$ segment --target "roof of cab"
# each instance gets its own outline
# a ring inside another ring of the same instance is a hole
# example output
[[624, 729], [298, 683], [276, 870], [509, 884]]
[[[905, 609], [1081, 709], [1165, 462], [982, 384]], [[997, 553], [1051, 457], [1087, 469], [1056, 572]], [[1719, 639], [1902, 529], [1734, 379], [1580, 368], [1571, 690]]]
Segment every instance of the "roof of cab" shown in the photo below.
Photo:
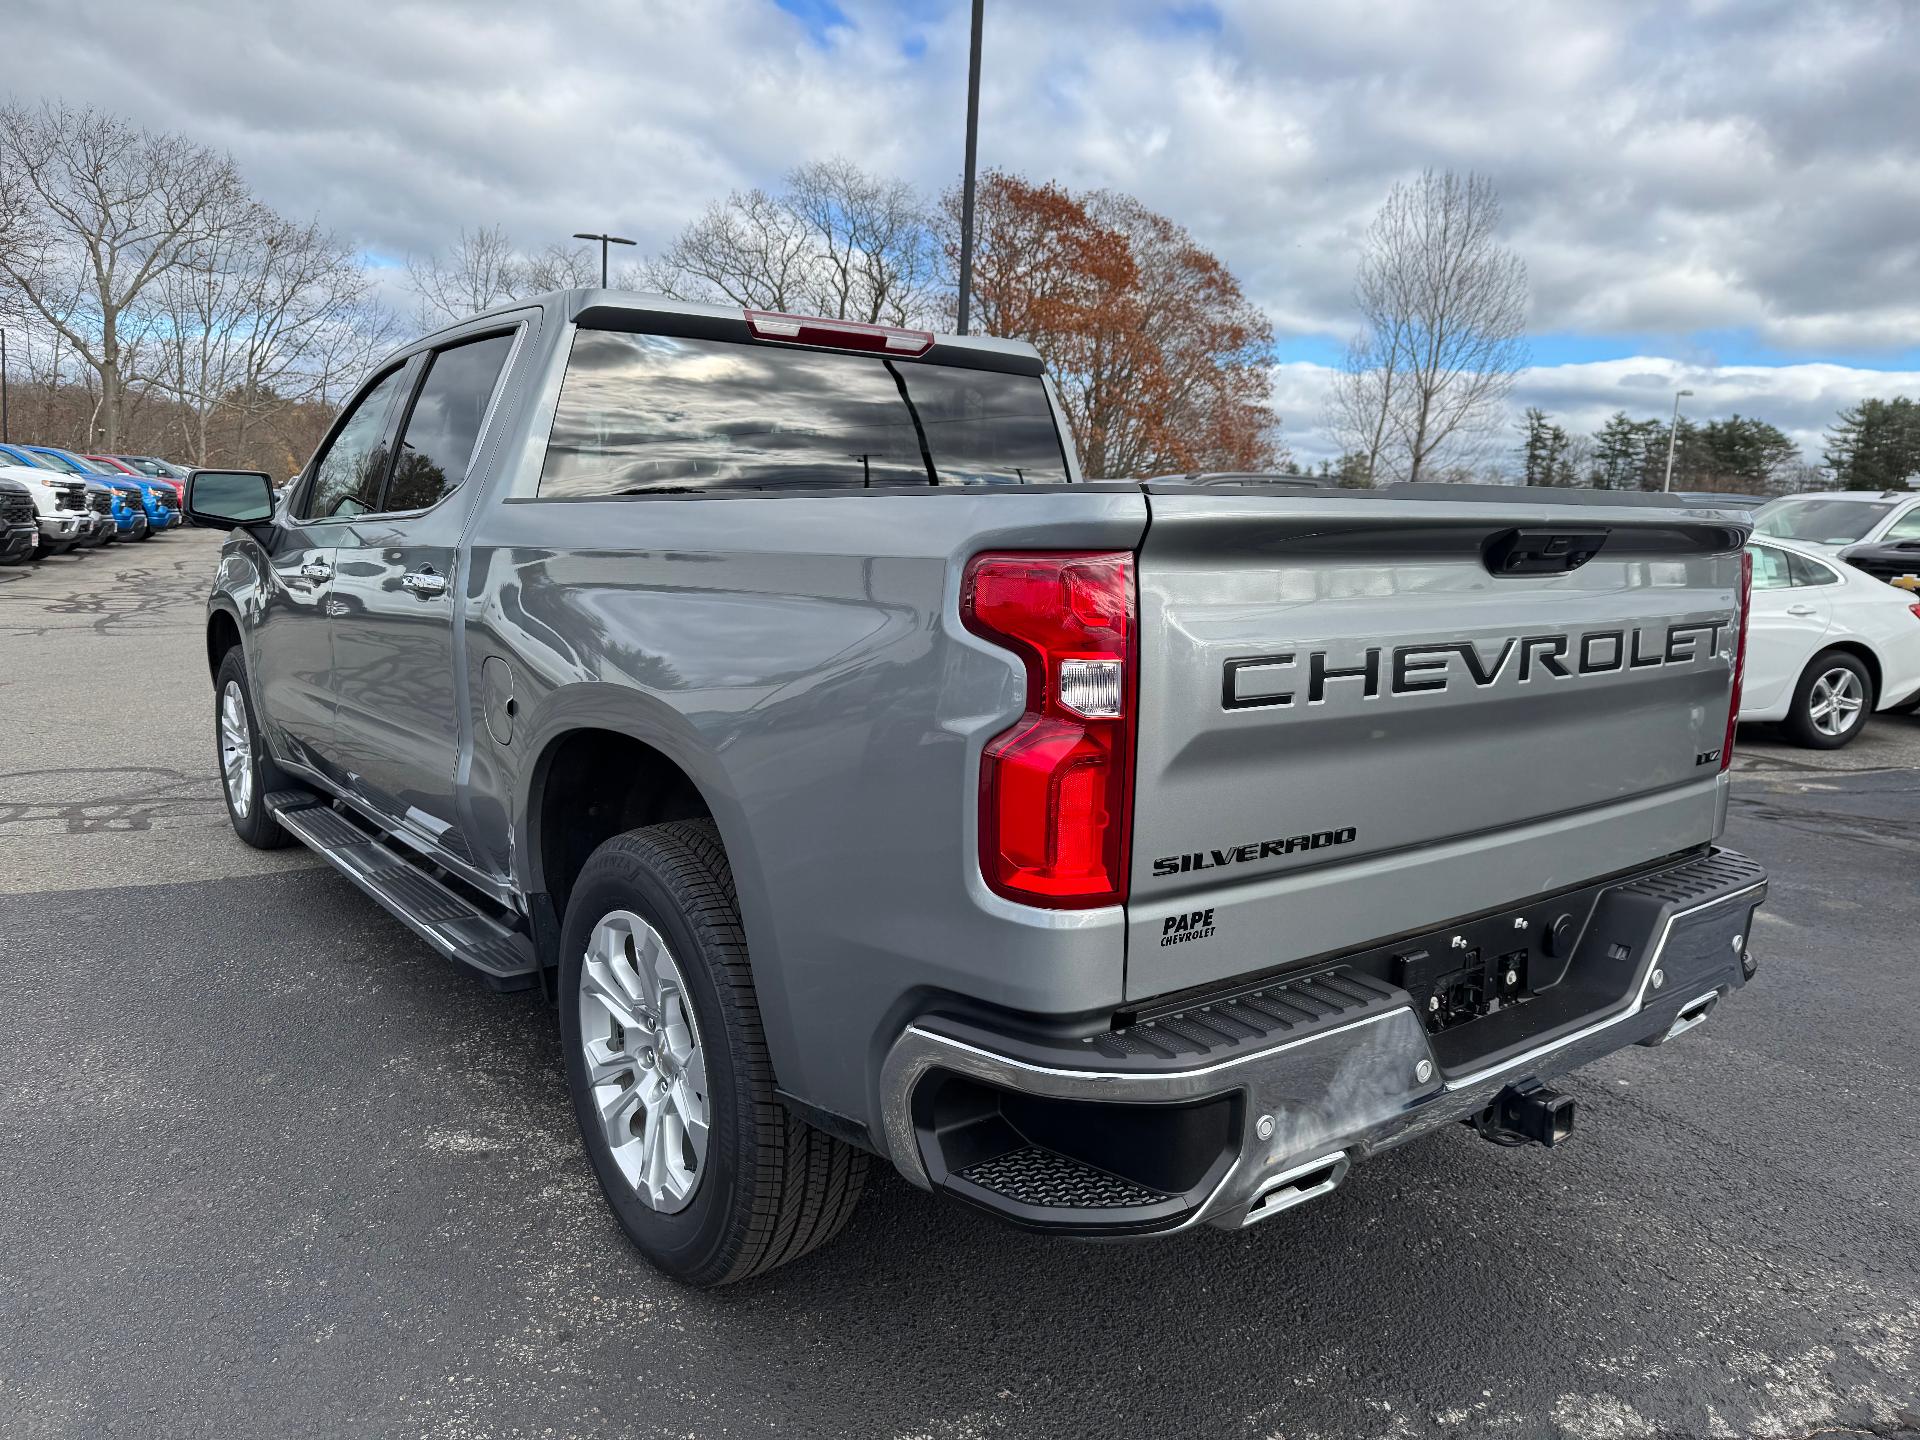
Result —
[[[563, 323], [573, 323], [584, 311], [594, 308], [615, 308], [645, 313], [741, 321], [748, 307], [685, 301], [658, 294], [618, 289], [590, 287], [549, 292], [498, 305], [434, 331], [428, 340], [442, 333], [466, 328], [475, 320], [506, 316], [537, 307]], [[935, 333], [935, 343], [941, 346], [975, 350], [982, 353], [1038, 358], [1038, 352], [1028, 342], [985, 336]], [[401, 348], [409, 349], [421, 342], [416, 340]]]

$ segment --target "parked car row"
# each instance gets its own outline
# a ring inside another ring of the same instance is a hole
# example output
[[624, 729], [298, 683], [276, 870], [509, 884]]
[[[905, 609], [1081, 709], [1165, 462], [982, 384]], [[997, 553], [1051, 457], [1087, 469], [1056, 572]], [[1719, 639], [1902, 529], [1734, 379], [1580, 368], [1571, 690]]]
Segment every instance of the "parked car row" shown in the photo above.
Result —
[[0, 564], [18, 564], [74, 550], [96, 548], [123, 538], [142, 541], [181, 524], [186, 469], [149, 456], [80, 455], [57, 447], [0, 442]]

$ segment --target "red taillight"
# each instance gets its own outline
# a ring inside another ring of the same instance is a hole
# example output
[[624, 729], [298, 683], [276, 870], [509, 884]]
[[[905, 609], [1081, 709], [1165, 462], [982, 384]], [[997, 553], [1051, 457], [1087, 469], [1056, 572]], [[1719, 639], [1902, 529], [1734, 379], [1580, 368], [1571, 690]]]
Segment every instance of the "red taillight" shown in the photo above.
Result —
[[976, 556], [966, 568], [961, 595], [961, 617], [970, 630], [1022, 657], [1027, 675], [1026, 711], [1017, 722], [985, 745], [982, 758], [981, 867], [994, 892], [1025, 903], [1055, 908], [1085, 908], [1122, 902], [1127, 895], [1135, 706], [1136, 636], [1133, 556], [1124, 552], [998, 552]]
[[1719, 768], [1724, 773], [1731, 767], [1737, 722], [1742, 699], [1745, 657], [1747, 645], [1752, 573], [1752, 553], [1743, 549], [1741, 553], [1741, 574], [1736, 648], [1734, 656], [1730, 704]]
[[922, 355], [934, 345], [935, 337], [932, 332], [880, 326], [856, 322], [790, 315], [748, 309], [743, 312], [752, 333], [758, 338], [795, 344], [874, 352], [909, 357]]
[[1909, 605], [1910, 612], [1918, 619], [1920, 619], [1920, 604]]

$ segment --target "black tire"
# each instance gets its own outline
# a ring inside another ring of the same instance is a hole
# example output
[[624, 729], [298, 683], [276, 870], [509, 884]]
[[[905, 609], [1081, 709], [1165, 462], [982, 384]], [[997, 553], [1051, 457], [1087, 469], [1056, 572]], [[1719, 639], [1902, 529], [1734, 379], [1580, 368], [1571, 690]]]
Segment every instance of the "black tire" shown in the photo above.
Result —
[[[1798, 680], [1784, 728], [1795, 743], [1809, 748], [1836, 749], [1852, 742], [1864, 728], [1874, 708], [1874, 688], [1871, 675], [1865, 663], [1851, 652], [1830, 648], [1815, 656]], [[1833, 731], [1822, 728], [1824, 721], [1814, 714], [1816, 689], [1846, 683], [1837, 679], [1843, 673], [1853, 676], [1853, 692], [1859, 700], [1858, 708]]]
[[[264, 739], [253, 708], [243, 654], [239, 646], [233, 646], [223, 657], [215, 679], [214, 728], [216, 769], [232, 826], [237, 836], [253, 848], [265, 850], [284, 848], [293, 840], [266, 808], [265, 795], [289, 784], [266, 750]], [[237, 803], [226, 755], [226, 735], [223, 729], [223, 708], [231, 691], [244, 715], [249, 762], [244, 790], [244, 803]]]
[[[868, 1155], [800, 1120], [775, 1097], [773, 1071], [756, 1002], [731, 869], [711, 820], [667, 822], [618, 835], [595, 850], [573, 885], [564, 924], [559, 975], [560, 1017], [568, 1085], [588, 1157], [609, 1206], [629, 1239], [661, 1272], [692, 1286], [713, 1287], [759, 1275], [799, 1258], [834, 1237], [850, 1219], [865, 1183]], [[652, 926], [667, 946], [690, 994], [705, 1065], [708, 1148], [683, 1208], [670, 1214], [647, 1203], [619, 1167], [594, 1100], [584, 1051], [581, 987], [589, 939], [602, 919], [617, 911], [629, 911]]]

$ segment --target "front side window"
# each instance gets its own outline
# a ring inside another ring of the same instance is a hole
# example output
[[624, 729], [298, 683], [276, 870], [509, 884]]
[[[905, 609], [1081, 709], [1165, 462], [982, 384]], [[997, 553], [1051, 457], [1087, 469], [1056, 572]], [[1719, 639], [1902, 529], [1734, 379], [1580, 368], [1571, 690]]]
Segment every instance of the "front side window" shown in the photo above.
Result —
[[575, 334], [538, 490], [542, 498], [740, 490], [903, 488], [948, 485], [1061, 483], [1069, 479], [1052, 409], [1040, 377], [741, 342], [581, 329]]
[[403, 366], [390, 372], [357, 402], [315, 467], [315, 478], [307, 496], [302, 519], [325, 519], [357, 515], [378, 509], [380, 489], [385, 476], [387, 451], [384, 441], [393, 404], [400, 394], [405, 370]]
[[87, 473], [81, 466], [62, 455], [44, 451], [34, 452], [52, 469], [65, 474], [82, 474]]
[[0, 461], [11, 464], [18, 464], [26, 467], [52, 471], [58, 469], [49, 459], [32, 452], [0, 446]]
[[491, 336], [434, 353], [405, 426], [383, 510], [408, 511], [427, 508], [464, 482], [491, 396], [514, 337], [510, 334]]
[[1920, 506], [1915, 506], [1893, 522], [1881, 539], [1883, 543], [1920, 538]]
[[1752, 589], [1757, 590], [1791, 587], [1792, 579], [1785, 552], [1765, 545], [1749, 545], [1746, 550], [1752, 558]]

